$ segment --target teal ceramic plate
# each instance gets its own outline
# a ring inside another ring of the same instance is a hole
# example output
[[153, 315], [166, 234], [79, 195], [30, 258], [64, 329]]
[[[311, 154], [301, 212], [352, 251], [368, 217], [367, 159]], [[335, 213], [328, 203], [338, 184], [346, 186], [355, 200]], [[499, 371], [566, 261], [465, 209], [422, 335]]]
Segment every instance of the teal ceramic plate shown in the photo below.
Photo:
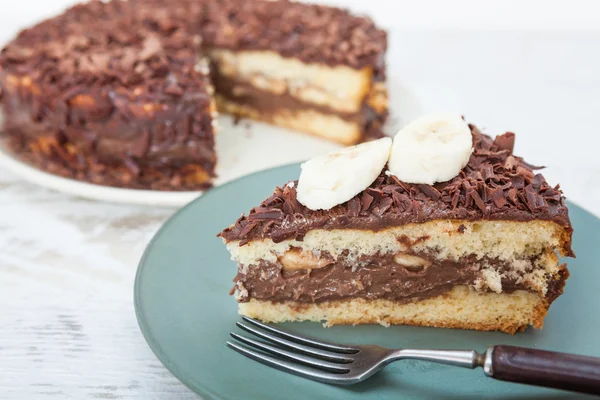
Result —
[[[236, 269], [221, 241], [215, 235], [270, 194], [275, 186], [299, 177], [299, 165], [292, 165], [253, 174], [210, 191], [181, 210], [166, 223], [151, 242], [140, 264], [135, 285], [135, 303], [138, 320], [147, 342], [164, 365], [184, 383], [207, 399], [312, 399], [362, 399], [503, 398], [507, 399], [574, 398], [568, 393], [496, 381], [485, 377], [482, 370], [469, 370], [415, 361], [396, 362], [366, 382], [351, 387], [336, 387], [310, 381], [278, 371], [245, 358], [224, 345], [231, 331], [238, 331], [234, 323], [239, 320], [236, 301], [228, 295]], [[574, 247], [578, 259], [568, 260], [572, 276], [567, 282], [565, 294], [553, 304], [542, 331], [530, 329], [513, 337], [508, 334], [400, 326], [386, 328], [379, 326], [340, 326], [325, 328], [316, 323], [283, 324], [285, 328], [329, 341], [353, 344], [376, 344], [388, 347], [471, 349], [482, 351], [490, 344], [509, 344], [590, 355], [600, 356], [600, 289], [600, 271], [597, 254], [600, 243], [600, 220], [571, 203], [570, 212], [575, 231]]]

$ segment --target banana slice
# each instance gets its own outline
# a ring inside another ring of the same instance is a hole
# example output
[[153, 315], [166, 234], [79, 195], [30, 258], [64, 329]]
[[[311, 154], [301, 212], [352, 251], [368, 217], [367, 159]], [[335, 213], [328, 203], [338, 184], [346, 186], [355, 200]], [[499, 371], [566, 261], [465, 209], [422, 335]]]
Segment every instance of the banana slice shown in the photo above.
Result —
[[392, 142], [391, 138], [387, 137], [374, 141], [365, 143], [350, 147], [315, 158], [303, 163], [297, 189], [297, 198], [299, 202], [312, 210], [328, 210], [339, 204], [346, 202], [372, 184], [381, 172], [389, 158]]
[[446, 114], [430, 114], [422, 117], [410, 123], [399, 131], [394, 138], [388, 166], [390, 173], [407, 183], [428, 184], [447, 181], [458, 175], [460, 171], [468, 162], [473, 149], [471, 131], [467, 123], [458, 115]]

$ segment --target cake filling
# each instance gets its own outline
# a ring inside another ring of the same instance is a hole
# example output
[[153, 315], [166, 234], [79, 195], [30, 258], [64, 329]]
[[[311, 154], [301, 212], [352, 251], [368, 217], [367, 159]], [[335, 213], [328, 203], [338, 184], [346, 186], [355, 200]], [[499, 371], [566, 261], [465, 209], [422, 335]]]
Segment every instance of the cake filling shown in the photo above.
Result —
[[[224, 52], [220, 50], [207, 52], [212, 62], [212, 69], [217, 71], [223, 77], [248, 82], [257, 88], [275, 94], [282, 94], [286, 92], [301, 101], [328, 107], [333, 110], [347, 113], [358, 112], [366, 94], [375, 89], [377, 82], [371, 68], [356, 70], [341, 66], [331, 67], [317, 63], [313, 64], [304, 64], [292, 59], [286, 59], [269, 52]], [[386, 89], [382, 88], [386, 95]]]
[[213, 83], [217, 92], [226, 100], [249, 107], [259, 112], [263, 115], [276, 115], [280, 113], [294, 113], [299, 111], [310, 110], [326, 115], [336, 116], [348, 123], [354, 123], [360, 126], [362, 131], [366, 137], [377, 138], [383, 135], [381, 128], [386, 118], [386, 113], [377, 113], [365, 100], [359, 112], [348, 113], [339, 111], [326, 106], [300, 100], [287, 91], [281, 94], [275, 94], [268, 91], [259, 89], [247, 81], [229, 78], [218, 74], [217, 70], [213, 68]]
[[[351, 263], [342, 258], [335, 261], [326, 254], [318, 258], [311, 259], [283, 256], [276, 262], [261, 261], [259, 265], [242, 268], [234, 280], [235, 284], [234, 290], [239, 301], [246, 302], [251, 298], [275, 301], [294, 301], [304, 303], [331, 301], [351, 298], [384, 299], [405, 302], [441, 295], [459, 285], [473, 287], [483, 291], [510, 292], [515, 290], [542, 291], [550, 304], [560, 294], [568, 273], [567, 268], [559, 268], [557, 275], [549, 274], [539, 266], [539, 257], [533, 257], [518, 263], [529, 265], [516, 273], [512, 264], [502, 260], [486, 258], [482, 259], [466, 258], [458, 261], [440, 260], [425, 254], [396, 254], [363, 256], [357, 263]], [[543, 289], [535, 288], [526, 276], [542, 275], [546, 284]], [[307, 264], [312, 264], [313, 268], [307, 268]], [[490, 270], [493, 277], [490, 283]]]
[[229, 100], [241, 103], [261, 111], [269, 113], [276, 113], [280, 110], [289, 110], [293, 111], [298, 110], [312, 109], [321, 113], [335, 115], [346, 120], [361, 123], [363, 122], [365, 113], [363, 111], [357, 112], [343, 112], [332, 108], [325, 105], [304, 101], [290, 93], [288, 89], [284, 88], [280, 93], [276, 93], [258, 88], [250, 82], [244, 80], [226, 77], [218, 73], [218, 69], [213, 68], [212, 78], [217, 92]]

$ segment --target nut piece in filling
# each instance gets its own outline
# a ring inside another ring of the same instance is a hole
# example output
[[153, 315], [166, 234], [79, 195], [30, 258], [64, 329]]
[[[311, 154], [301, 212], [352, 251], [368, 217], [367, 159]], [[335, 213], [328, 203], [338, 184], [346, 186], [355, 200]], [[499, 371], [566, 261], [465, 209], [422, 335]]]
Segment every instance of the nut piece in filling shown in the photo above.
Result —
[[322, 257], [317, 257], [310, 252], [306, 252], [296, 248], [292, 248], [279, 257], [278, 258], [282, 271], [310, 270], [323, 268], [332, 263], [332, 260]]
[[378, 323], [383, 325], [398, 324], [499, 331], [514, 333], [530, 326], [541, 328], [549, 307], [561, 294], [569, 273], [560, 256], [574, 256], [571, 247], [572, 229], [564, 197], [558, 188], [549, 184], [532, 166], [513, 154], [514, 134], [508, 133], [491, 138], [469, 124], [472, 140], [472, 152], [466, 164], [455, 177], [447, 181], [428, 184], [404, 182], [384, 169], [375, 181], [351, 199], [326, 210], [312, 210], [302, 204], [297, 195], [298, 182], [277, 188], [270, 197], [219, 234], [238, 265], [234, 291], [241, 314], [269, 322], [298, 321], [323, 321], [325, 325]]

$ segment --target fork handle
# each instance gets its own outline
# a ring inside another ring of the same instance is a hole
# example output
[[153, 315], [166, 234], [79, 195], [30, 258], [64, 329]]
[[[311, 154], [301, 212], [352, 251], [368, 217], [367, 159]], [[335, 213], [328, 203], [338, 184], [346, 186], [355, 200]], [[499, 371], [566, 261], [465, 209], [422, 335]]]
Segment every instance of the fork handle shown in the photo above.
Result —
[[553, 352], [513, 346], [500, 345], [489, 348], [485, 358], [487, 362], [484, 368], [487, 375], [499, 380], [522, 383], [592, 394], [600, 394], [600, 358]]

